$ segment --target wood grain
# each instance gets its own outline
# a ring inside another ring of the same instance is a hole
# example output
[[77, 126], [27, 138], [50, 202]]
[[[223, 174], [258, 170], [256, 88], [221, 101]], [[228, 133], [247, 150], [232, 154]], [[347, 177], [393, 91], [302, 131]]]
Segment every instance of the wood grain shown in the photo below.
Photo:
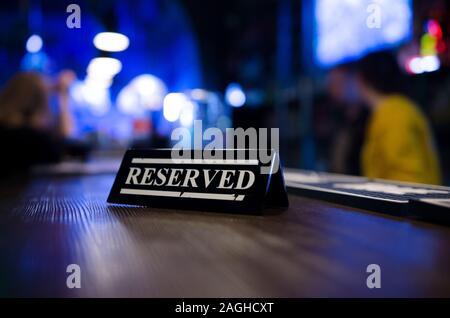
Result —
[[[369, 297], [392, 296], [450, 296], [450, 228], [394, 218], [290, 195], [290, 209], [283, 212], [269, 210], [264, 216], [252, 216], [107, 205], [106, 198], [113, 181], [113, 175], [76, 177], [46, 177], [17, 181], [3, 181], [0, 186], [0, 246], [1, 250], [0, 283], [0, 296], [115, 297], [291, 297], [344, 296]], [[372, 263], [380, 264], [382, 272], [382, 289], [371, 290], [366, 287], [366, 266]], [[66, 266], [73, 263], [81, 266], [82, 289], [68, 289], [66, 285]]]

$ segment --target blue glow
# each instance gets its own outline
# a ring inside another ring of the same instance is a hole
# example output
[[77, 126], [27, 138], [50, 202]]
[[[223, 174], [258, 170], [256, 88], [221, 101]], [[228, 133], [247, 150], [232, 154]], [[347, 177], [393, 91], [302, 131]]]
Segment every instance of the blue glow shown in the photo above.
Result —
[[48, 69], [48, 58], [46, 54], [42, 51], [35, 53], [26, 53], [23, 58], [21, 62], [21, 69], [27, 71], [31, 71], [46, 72]]
[[162, 80], [155, 76], [148, 74], [143, 74], [134, 78], [130, 83], [130, 85], [137, 94], [141, 103], [141, 107], [147, 109], [155, 111], [162, 109], [164, 96], [167, 94], [167, 89], [165, 84]]
[[119, 52], [123, 51], [127, 49], [129, 45], [129, 38], [123, 34], [114, 32], [101, 32], [96, 35], [93, 40], [94, 45], [97, 49], [109, 52]]
[[[117, 120], [122, 120], [132, 127], [132, 121], [137, 115], [129, 113], [125, 116], [119, 104], [119, 94], [127, 109], [131, 109], [137, 104], [144, 107], [137, 116], [147, 116], [149, 112], [162, 117], [161, 124], [156, 128], [160, 134], [171, 134], [172, 125], [163, 118], [161, 99], [169, 92], [185, 92], [191, 88], [203, 86], [201, 63], [196, 35], [192, 26], [190, 17], [181, 1], [163, 1], [164, 5], [158, 0], [137, 0], [130, 2], [118, 0], [109, 0], [107, 7], [111, 9], [116, 19], [116, 31], [127, 36], [130, 45], [123, 52], [104, 55], [121, 61], [123, 68], [116, 74], [96, 63], [92, 64], [85, 79], [86, 68], [93, 58], [99, 55], [96, 47], [92, 42], [99, 33], [107, 31], [101, 20], [89, 10], [82, 11], [82, 28], [78, 31], [61, 26], [61, 16], [50, 10], [41, 10], [42, 19], [45, 23], [45, 29], [38, 21], [29, 27], [45, 41], [40, 52], [31, 54], [26, 51], [27, 59], [23, 63], [23, 69], [42, 69], [52, 72], [66, 68], [73, 69], [82, 80], [74, 88], [71, 95], [75, 113], [76, 130], [83, 134], [97, 131], [100, 125], [108, 131], [129, 138], [121, 132], [116, 132]], [[163, 81], [167, 90], [161, 94], [141, 90], [141, 84], [148, 82], [145, 77], [137, 83], [137, 89], [120, 93], [134, 79], [143, 74], [152, 74]], [[0, 55], [0, 61], [9, 61], [3, 65], [7, 68], [0, 77], [5, 82], [7, 76], [15, 71], [21, 56], [6, 52]], [[6, 12], [0, 14], [3, 18], [3, 27], [6, 35], [15, 33], [14, 24], [7, 23], [12, 16]], [[177, 124], [182, 122], [188, 124], [192, 116], [188, 108], [185, 112], [180, 111]], [[43, 63], [37, 54], [44, 54], [44, 49], [52, 61]], [[126, 42], [121, 48], [114, 46], [114, 51], [126, 47]], [[24, 37], [22, 45], [24, 50], [27, 37]], [[100, 44], [106, 44], [103, 38]], [[105, 118], [115, 118], [109, 121]], [[110, 105], [111, 100], [116, 103]], [[9, 57], [16, 59], [10, 61]], [[149, 27], [150, 24], [157, 27]]]
[[187, 127], [191, 127], [193, 123], [195, 114], [195, 106], [193, 102], [189, 101], [183, 105], [183, 107], [180, 112], [180, 117], [179, 119], [182, 126]]
[[182, 93], [170, 93], [164, 98], [163, 107], [163, 114], [165, 119], [170, 122], [174, 122], [180, 118], [180, 116], [181, 112], [184, 107], [184, 105], [190, 102], [186, 95]]
[[[412, 31], [412, 7], [411, 0], [345, 0], [341, 1], [329, 0], [315, 0], [315, 54], [315, 58], [319, 65], [328, 67], [340, 63], [357, 59], [370, 52], [393, 47], [410, 38]], [[379, 22], [375, 24], [373, 19]]]
[[230, 105], [234, 107], [240, 107], [244, 105], [246, 101], [246, 96], [240, 85], [235, 83], [229, 84], [226, 90], [225, 95], [226, 102]]
[[103, 86], [107, 87], [111, 86], [113, 78], [116, 75], [121, 71], [122, 67], [122, 63], [118, 59], [107, 57], [96, 57], [91, 60], [87, 68], [87, 78], [94, 82], [103, 84]]
[[148, 74], [143, 74], [136, 77], [118, 93], [116, 104], [119, 110], [125, 114], [134, 115], [144, 115], [146, 110], [157, 111], [162, 109], [164, 97], [167, 93], [167, 89], [165, 83], [160, 79], [155, 76]]
[[35, 53], [39, 52], [42, 48], [43, 47], [43, 43], [42, 38], [38, 35], [33, 35], [29, 37], [26, 43], [26, 50], [30, 53]]
[[95, 116], [103, 116], [109, 112], [111, 104], [110, 95], [109, 89], [101, 84], [91, 80], [86, 79], [83, 81], [78, 81], [71, 87], [70, 92], [71, 97], [78, 107], [84, 108], [88, 108], [91, 114]]
[[139, 95], [128, 85], [122, 88], [117, 96], [116, 103], [118, 110], [123, 113], [129, 115], [135, 116], [139, 116], [144, 115], [144, 110], [141, 106], [140, 108]]
[[[117, 31], [129, 37], [130, 45], [124, 52], [120, 53], [121, 59], [124, 63], [124, 68], [120, 75], [121, 79], [128, 81], [137, 76], [144, 73], [152, 74], [163, 80], [170, 92], [180, 92], [195, 87], [202, 87], [202, 80], [201, 63], [196, 38], [189, 17], [180, 1], [163, 1], [164, 5], [158, 0], [138, 0], [130, 2], [115, 0], [116, 6], [116, 14], [118, 18]], [[148, 28], [149, 21], [158, 28]]]

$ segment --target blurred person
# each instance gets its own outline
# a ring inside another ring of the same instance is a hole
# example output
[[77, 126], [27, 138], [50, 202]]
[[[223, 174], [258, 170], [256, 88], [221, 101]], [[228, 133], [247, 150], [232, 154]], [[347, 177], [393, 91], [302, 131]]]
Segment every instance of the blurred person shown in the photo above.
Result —
[[333, 108], [335, 109], [337, 121], [335, 126], [332, 131], [333, 141], [330, 146], [330, 165], [329, 169], [331, 172], [355, 175], [360, 175], [361, 171], [360, 162], [361, 150], [364, 140], [364, 135], [368, 114], [367, 108], [362, 105], [358, 98], [356, 81], [355, 76], [355, 67], [353, 63], [339, 65], [331, 70], [327, 76], [327, 91], [332, 101]]
[[[32, 72], [23, 72], [15, 74], [6, 84], [0, 94], [0, 144], [2, 148], [0, 171], [1, 175], [11, 172], [25, 171], [33, 165], [58, 162], [62, 157], [64, 140], [70, 136], [73, 129], [73, 122], [69, 107], [68, 89], [75, 77], [73, 71], [62, 71], [55, 84], [49, 86], [40, 74]], [[56, 122], [53, 122], [48, 100], [51, 91], [55, 91], [58, 96], [58, 114]]]
[[432, 133], [428, 122], [425, 116], [416, 104], [402, 93], [403, 75], [394, 56], [387, 52], [369, 54], [358, 63], [357, 74], [357, 80], [361, 96], [372, 112], [369, 119], [361, 157], [363, 174], [370, 178], [377, 178], [429, 184], [441, 184], [441, 174], [438, 157], [434, 144]]

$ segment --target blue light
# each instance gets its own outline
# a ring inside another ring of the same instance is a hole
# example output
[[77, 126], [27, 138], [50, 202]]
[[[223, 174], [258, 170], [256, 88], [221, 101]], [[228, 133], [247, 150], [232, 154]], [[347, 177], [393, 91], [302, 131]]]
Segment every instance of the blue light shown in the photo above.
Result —
[[46, 54], [42, 51], [35, 53], [26, 53], [23, 58], [21, 62], [21, 69], [27, 71], [31, 71], [46, 72], [48, 69], [48, 58]]
[[118, 109], [124, 113], [131, 115], [141, 115], [145, 114], [146, 110], [155, 111], [161, 110], [164, 98], [167, 93], [167, 89], [165, 83], [157, 77], [150, 74], [141, 74], [132, 79], [129, 84], [122, 88], [118, 95], [116, 102]]
[[179, 120], [182, 126], [187, 127], [188, 127], [192, 126], [194, 119], [195, 113], [195, 107], [194, 102], [190, 101], [186, 103], [185, 103], [183, 107], [180, 112]]
[[42, 48], [43, 44], [42, 38], [38, 35], [33, 35], [29, 37], [26, 43], [26, 50], [30, 53], [35, 53], [39, 52]]
[[165, 96], [163, 103], [163, 114], [165, 119], [170, 122], [174, 122], [180, 118], [180, 114], [185, 104], [189, 103], [189, 100], [185, 94], [181, 93], [170, 93]]
[[118, 52], [123, 51], [127, 49], [129, 45], [129, 38], [123, 34], [114, 32], [101, 32], [96, 35], [93, 40], [94, 45], [97, 49], [109, 52]]
[[228, 86], [226, 90], [225, 95], [226, 102], [230, 105], [234, 107], [240, 107], [244, 105], [246, 101], [246, 96], [242, 88], [239, 84], [233, 83], [229, 85]]
[[164, 98], [167, 93], [167, 88], [165, 84], [162, 80], [157, 77], [150, 74], [141, 74], [143, 75], [136, 76], [129, 84], [138, 95], [140, 103], [142, 108], [147, 109], [154, 111], [162, 110], [163, 102]]
[[109, 87], [112, 83], [112, 78], [116, 75], [121, 71], [122, 67], [122, 63], [118, 59], [107, 57], [96, 57], [91, 60], [87, 68], [87, 77], [95, 82], [99, 83], [103, 83], [105, 86]]
[[139, 95], [133, 90], [131, 86], [128, 85], [121, 89], [116, 99], [116, 103], [118, 110], [125, 114], [130, 115], [144, 115], [144, 108], [140, 104], [139, 99]]
[[103, 116], [107, 114], [110, 110], [111, 102], [109, 88], [104, 86], [102, 83], [97, 82], [87, 79], [83, 81], [78, 81], [71, 86], [70, 90], [70, 94], [76, 104], [81, 107], [85, 107], [90, 110], [90, 113], [95, 116]]

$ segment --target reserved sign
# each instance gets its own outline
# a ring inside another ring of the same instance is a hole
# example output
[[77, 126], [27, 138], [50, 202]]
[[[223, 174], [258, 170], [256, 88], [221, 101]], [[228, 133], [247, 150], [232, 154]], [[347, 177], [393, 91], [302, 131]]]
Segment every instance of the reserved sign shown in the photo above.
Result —
[[[125, 155], [108, 198], [109, 203], [140, 205], [153, 207], [245, 213], [254, 213], [260, 211], [264, 206], [287, 207], [288, 201], [281, 168], [279, 164], [278, 154], [272, 150], [270, 162], [263, 164], [257, 158], [256, 151], [250, 150], [216, 150], [214, 157], [223, 159], [202, 158], [198, 151], [191, 151], [188, 155], [191, 159], [181, 158], [173, 159], [171, 149], [161, 149], [159, 150], [128, 150]], [[270, 173], [261, 173], [268, 170]]]

